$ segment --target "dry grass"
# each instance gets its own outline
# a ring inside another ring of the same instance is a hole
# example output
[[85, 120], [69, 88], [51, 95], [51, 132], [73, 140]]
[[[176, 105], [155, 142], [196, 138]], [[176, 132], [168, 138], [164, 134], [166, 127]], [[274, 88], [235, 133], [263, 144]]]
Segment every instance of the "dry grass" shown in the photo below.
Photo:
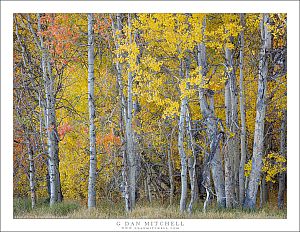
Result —
[[158, 202], [150, 204], [148, 203], [139, 202], [134, 211], [127, 214], [124, 211], [122, 202], [114, 204], [103, 201], [96, 209], [90, 210], [76, 202], [72, 201], [66, 201], [63, 203], [58, 204], [51, 208], [45, 202], [39, 203], [35, 209], [31, 210], [30, 207], [26, 206], [26, 201], [22, 200], [15, 200], [14, 205], [14, 218], [62, 218], [85, 219], [105, 219], [122, 218], [145, 219], [225, 219], [283, 219], [287, 217], [286, 209], [282, 210], [278, 210], [276, 206], [272, 207], [270, 204], [261, 209], [254, 211], [247, 211], [240, 209], [217, 209], [213, 204], [209, 207], [206, 213], [202, 212], [203, 203], [197, 203], [191, 215], [187, 213], [183, 214], [180, 213], [178, 205], [171, 205], [173, 206], [159, 204]]

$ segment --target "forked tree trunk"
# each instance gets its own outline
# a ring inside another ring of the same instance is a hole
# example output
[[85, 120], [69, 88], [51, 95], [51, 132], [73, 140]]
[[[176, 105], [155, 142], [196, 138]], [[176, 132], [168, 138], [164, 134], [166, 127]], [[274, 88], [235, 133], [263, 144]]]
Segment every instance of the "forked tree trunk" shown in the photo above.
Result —
[[258, 186], [260, 179], [261, 175], [262, 161], [264, 142], [264, 125], [266, 109], [266, 99], [267, 85], [268, 63], [268, 52], [270, 48], [271, 34], [268, 30], [269, 18], [268, 14], [263, 14], [263, 17], [261, 21], [261, 35], [262, 45], [260, 53], [259, 68], [258, 84], [258, 88], [256, 108], [256, 116], [254, 138], [253, 150], [252, 163], [252, 169], [250, 174], [249, 181], [244, 204], [244, 208], [253, 209], [256, 207], [256, 201]]
[[93, 30], [94, 21], [93, 14], [89, 12], [88, 17], [88, 94], [89, 116], [89, 131], [90, 149], [89, 147], [90, 157], [89, 179], [88, 186], [88, 209], [96, 207], [96, 187], [95, 189], [96, 181], [96, 166], [97, 162], [96, 151], [96, 143], [95, 126], [94, 122], [95, 118], [95, 107], [94, 102], [95, 104], [94, 93], [94, 28]]

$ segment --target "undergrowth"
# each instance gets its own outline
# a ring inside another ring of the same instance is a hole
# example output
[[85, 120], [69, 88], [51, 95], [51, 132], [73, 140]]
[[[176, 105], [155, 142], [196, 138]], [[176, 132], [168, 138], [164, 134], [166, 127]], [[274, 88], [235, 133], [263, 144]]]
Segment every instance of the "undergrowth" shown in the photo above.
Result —
[[124, 205], [122, 200], [115, 203], [103, 200], [99, 201], [97, 207], [91, 210], [87, 209], [86, 205], [75, 201], [65, 200], [64, 202], [55, 204], [51, 207], [49, 207], [49, 203], [43, 199], [39, 200], [35, 208], [31, 210], [31, 204], [30, 199], [22, 198], [14, 199], [14, 218], [71, 218], [80, 219], [99, 218], [106, 219], [123, 218], [146, 219], [159, 219], [157, 218], [166, 219], [216, 219], [249, 219], [247, 218], [258, 219], [285, 219], [287, 214], [286, 208], [281, 210], [269, 203], [262, 208], [257, 209], [253, 211], [246, 211], [241, 208], [227, 209], [219, 209], [213, 204], [209, 205], [205, 214], [203, 211], [203, 202], [197, 202], [194, 206], [192, 213], [180, 213], [178, 204], [168, 205], [170, 204], [164, 204], [160, 202], [154, 202], [150, 203], [145, 201], [138, 201], [136, 207], [132, 212], [128, 213], [124, 212]]

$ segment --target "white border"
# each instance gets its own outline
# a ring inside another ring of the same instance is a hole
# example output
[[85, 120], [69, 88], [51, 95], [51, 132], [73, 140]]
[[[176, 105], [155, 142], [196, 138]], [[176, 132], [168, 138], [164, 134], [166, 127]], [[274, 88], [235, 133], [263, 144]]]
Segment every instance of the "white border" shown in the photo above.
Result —
[[216, 13], [243, 12], [247, 13], [254, 12], [277, 12], [288, 13], [288, 219], [278, 220], [270, 219], [240, 220], [193, 220], [183, 220], [185, 225], [182, 230], [188, 231], [203, 230], [208, 231], [217, 230], [226, 231], [259, 230], [280, 231], [299, 230], [299, 11], [299, 2], [275, 1], [240, 2], [234, 1], [204, 1], [172, 1], [140, 2], [134, 1], [130, 2], [120, 1], [85, 2], [55, 1], [51, 2], [21, 1], [16, 2], [8, 1], [1, 1], [1, 8], [1, 105], [1, 202], [1, 229], [8, 231], [41, 231], [46, 230], [59, 231], [64, 230], [81, 231], [120, 230], [116, 223], [125, 221], [123, 220], [82, 219], [78, 220], [72, 219], [65, 220], [57, 219], [38, 220], [26, 219], [13, 219], [12, 194], [12, 173], [13, 161], [12, 157], [13, 151], [12, 147], [13, 135], [12, 105], [13, 101], [12, 94], [12, 78], [13, 74], [12, 63], [13, 50], [12, 45], [12, 13], [43, 12], [84, 13], [89, 12], [125, 12], [133, 13], [140, 12], [205, 12]]

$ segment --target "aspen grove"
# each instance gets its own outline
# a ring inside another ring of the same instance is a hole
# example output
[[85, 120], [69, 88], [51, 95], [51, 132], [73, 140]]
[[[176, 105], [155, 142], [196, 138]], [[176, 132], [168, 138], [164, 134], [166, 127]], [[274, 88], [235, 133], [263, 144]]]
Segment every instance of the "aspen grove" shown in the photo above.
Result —
[[187, 14], [179, 13], [108, 13], [70, 14], [56, 13], [20, 14], [13, 15], [13, 50], [13, 95], [14, 145], [13, 162], [14, 198], [30, 198], [32, 208], [37, 207], [38, 199], [45, 199], [50, 207], [67, 200], [75, 200], [89, 209], [96, 208], [104, 202], [121, 203], [125, 213], [130, 213], [145, 202], [159, 202], [165, 205], [176, 205], [180, 213], [193, 214], [199, 205], [204, 213], [213, 207], [228, 209], [236, 208], [256, 210], [271, 202], [280, 210], [286, 208], [287, 136], [287, 15], [276, 13]]

